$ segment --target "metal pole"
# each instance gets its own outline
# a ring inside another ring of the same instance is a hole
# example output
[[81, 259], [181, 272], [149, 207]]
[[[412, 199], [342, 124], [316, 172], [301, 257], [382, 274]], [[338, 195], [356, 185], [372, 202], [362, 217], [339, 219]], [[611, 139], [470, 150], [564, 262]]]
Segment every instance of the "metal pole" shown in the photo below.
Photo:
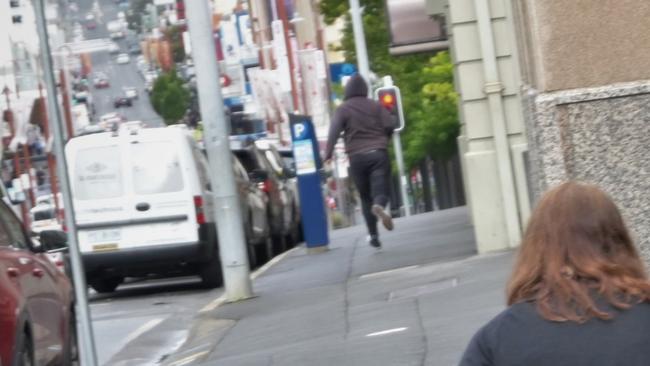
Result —
[[357, 62], [360, 74], [370, 84], [370, 70], [369, 65], [362, 18], [362, 11], [359, 5], [359, 0], [349, 0], [349, 4], [353, 27]]
[[229, 131], [228, 122], [224, 112], [224, 107], [214, 41], [212, 31], [211, 13], [206, 0], [186, 1], [186, 13], [198, 82], [199, 101], [204, 124], [204, 138], [215, 195], [215, 217], [217, 217], [217, 228], [220, 247], [220, 254], [227, 299], [231, 301], [238, 301], [252, 297], [252, 288], [249, 273], [249, 266], [243, 226], [241, 209], [235, 185], [231, 151], [229, 145]]
[[[291, 91], [293, 106], [293, 111], [301, 111], [298, 95], [298, 87], [295, 75], [295, 65], [293, 55], [294, 57], [293, 49], [289, 35], [289, 26], [288, 17], [286, 13], [286, 6], [283, 0], [276, 0], [278, 15], [283, 24], [284, 40], [285, 42], [288, 61], [290, 71]], [[281, 54], [279, 57], [283, 57]]]
[[405, 172], [400, 132], [396, 130], [393, 134], [393, 143], [394, 143], [396, 159], [398, 168], [398, 172], [400, 180], [400, 191], [403, 202], [404, 208], [404, 212], [407, 217], [411, 215], [410, 203], [407, 189], [408, 183], [407, 178]]
[[80, 351], [81, 365], [86, 366], [97, 366], [97, 361], [95, 344], [87, 298], [85, 275], [78, 245], [74, 212], [69, 179], [67, 172], [67, 164], [64, 153], [64, 144], [62, 118], [61, 111], [57, 102], [57, 94], [55, 77], [52, 67], [52, 59], [45, 15], [44, 0], [34, 0], [37, 29], [39, 37], [47, 96], [48, 116], [52, 123], [54, 142], [54, 152], [58, 159], [57, 169], [60, 181], [62, 197], [64, 202], [65, 221], [68, 231], [69, 253], [72, 269], [73, 283], [75, 294], [78, 325], [77, 325], [81, 343]]

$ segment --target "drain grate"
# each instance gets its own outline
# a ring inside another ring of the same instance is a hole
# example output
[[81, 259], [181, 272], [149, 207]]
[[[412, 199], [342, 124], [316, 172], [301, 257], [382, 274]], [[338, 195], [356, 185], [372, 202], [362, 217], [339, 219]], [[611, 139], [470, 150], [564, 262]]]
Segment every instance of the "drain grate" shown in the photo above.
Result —
[[416, 297], [427, 294], [455, 287], [458, 285], [459, 281], [457, 277], [451, 277], [442, 279], [423, 285], [393, 291], [389, 293], [388, 301], [390, 301], [407, 298]]

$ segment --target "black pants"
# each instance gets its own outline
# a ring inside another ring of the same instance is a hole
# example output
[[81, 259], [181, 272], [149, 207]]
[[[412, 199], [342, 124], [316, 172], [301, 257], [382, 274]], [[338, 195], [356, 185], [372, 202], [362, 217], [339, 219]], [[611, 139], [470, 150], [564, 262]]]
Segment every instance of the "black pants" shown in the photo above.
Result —
[[352, 177], [359, 192], [362, 206], [362, 211], [365, 219], [369, 234], [375, 236], [378, 234], [377, 225], [377, 219], [371, 211], [372, 205], [377, 204], [385, 208], [389, 201], [390, 161], [386, 150], [374, 150], [369, 152], [354, 154], [349, 157], [350, 161]]

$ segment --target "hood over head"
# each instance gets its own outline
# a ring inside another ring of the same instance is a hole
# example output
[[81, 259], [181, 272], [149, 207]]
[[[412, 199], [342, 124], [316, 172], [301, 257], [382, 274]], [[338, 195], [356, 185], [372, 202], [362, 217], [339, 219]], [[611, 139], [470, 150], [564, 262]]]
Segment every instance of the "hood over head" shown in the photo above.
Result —
[[356, 74], [350, 78], [346, 84], [345, 89], [344, 100], [354, 97], [368, 97], [368, 87], [365, 81], [361, 75]]

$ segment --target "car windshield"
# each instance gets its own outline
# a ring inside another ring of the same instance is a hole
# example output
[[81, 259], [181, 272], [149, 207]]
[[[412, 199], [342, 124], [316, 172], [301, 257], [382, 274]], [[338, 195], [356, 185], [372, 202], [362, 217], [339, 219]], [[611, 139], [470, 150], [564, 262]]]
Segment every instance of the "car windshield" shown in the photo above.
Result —
[[73, 181], [73, 187], [75, 198], [82, 200], [101, 199], [109, 199], [119, 197], [123, 195], [123, 180], [120, 167], [121, 161], [121, 154], [118, 146], [105, 146], [103, 147], [94, 147], [80, 150], [76, 156]]
[[146, 142], [131, 145], [131, 155], [134, 192], [137, 194], [153, 194], [177, 192], [184, 189], [183, 174], [178, 155], [172, 144], [168, 142]]

